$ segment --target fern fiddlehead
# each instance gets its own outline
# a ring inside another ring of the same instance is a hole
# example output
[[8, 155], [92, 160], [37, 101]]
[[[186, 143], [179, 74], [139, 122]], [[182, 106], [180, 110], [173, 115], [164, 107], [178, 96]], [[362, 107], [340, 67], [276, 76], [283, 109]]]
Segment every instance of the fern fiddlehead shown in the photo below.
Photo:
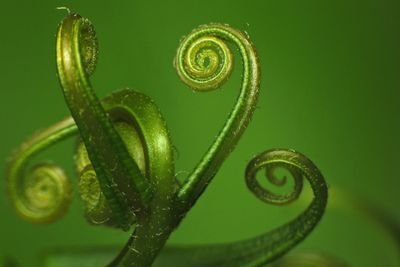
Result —
[[[255, 49], [247, 35], [227, 25], [213, 24], [200, 26], [182, 40], [174, 62], [179, 76], [192, 90], [205, 91], [219, 88], [229, 77], [233, 64], [233, 57], [228, 43], [235, 44], [241, 56], [243, 67], [242, 86], [236, 102], [225, 124], [208, 150], [181, 186], [175, 179], [172, 147], [164, 119], [152, 100], [146, 96], [129, 89], [118, 91], [99, 101], [88, 78], [95, 70], [98, 53], [97, 41], [94, 28], [90, 21], [72, 12], [60, 23], [57, 35], [57, 65], [58, 75], [65, 99], [72, 116], [39, 134], [22, 146], [10, 161], [8, 175], [9, 191], [15, 207], [22, 216], [34, 222], [50, 222], [60, 217], [68, 203], [70, 192], [67, 178], [59, 167], [51, 165], [38, 165], [30, 175], [26, 176], [25, 170], [30, 158], [47, 147], [78, 133], [80, 138], [76, 156], [76, 167], [80, 177], [80, 192], [86, 208], [86, 217], [92, 224], [102, 224], [127, 230], [134, 224], [134, 231], [126, 245], [109, 266], [150, 266], [172, 232], [200, 196], [235, 146], [249, 123], [256, 106], [260, 84], [260, 69]], [[322, 217], [327, 199], [327, 189], [323, 177], [315, 165], [302, 154], [289, 150], [271, 150], [256, 156], [249, 164], [246, 170], [246, 183], [258, 198], [273, 204], [285, 204], [297, 198], [302, 188], [302, 179], [306, 178], [311, 184], [315, 197], [308, 209], [293, 221], [258, 237], [230, 244], [178, 249], [185, 266], [259, 266], [268, 263], [282, 255], [306, 237]], [[273, 176], [271, 171], [278, 166], [287, 169], [295, 180], [295, 188], [291, 194], [284, 196], [275, 195], [260, 186], [254, 176], [260, 169], [265, 168], [268, 179], [278, 185], [286, 182]], [[48, 203], [57, 203], [57, 208], [52, 208], [49, 214], [40, 215], [40, 205]], [[53, 187], [53, 177], [59, 177], [66, 183], [61, 187]], [[51, 196], [57, 196], [56, 201], [42, 201]], [[180, 266], [175, 261], [170, 266]], [[32, 207], [31, 202], [39, 207]], [[36, 200], [31, 200], [33, 194]]]

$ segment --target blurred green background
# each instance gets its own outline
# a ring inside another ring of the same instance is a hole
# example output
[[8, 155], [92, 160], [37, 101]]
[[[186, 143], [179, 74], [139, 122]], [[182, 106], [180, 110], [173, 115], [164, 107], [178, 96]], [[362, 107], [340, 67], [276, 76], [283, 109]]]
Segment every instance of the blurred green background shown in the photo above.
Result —
[[[66, 15], [66, 11], [55, 10], [56, 6], [66, 6], [91, 20], [96, 27], [100, 48], [99, 64], [92, 81], [98, 96], [102, 97], [119, 88], [131, 87], [151, 96], [160, 107], [168, 123], [173, 142], [177, 149], [177, 170], [181, 179], [190, 171], [212, 141], [225, 120], [238, 94], [241, 66], [237, 63], [233, 76], [221, 90], [201, 94], [192, 92], [180, 82], [171, 63], [180, 39], [198, 25], [210, 22], [224, 22], [249, 33], [259, 52], [262, 74], [261, 95], [253, 120], [233, 154], [229, 158], [197, 204], [170, 239], [171, 243], [206, 243], [232, 241], [252, 236], [277, 226], [291, 219], [304, 208], [299, 204], [283, 207], [272, 207], [257, 200], [246, 188], [243, 175], [246, 164], [255, 154], [269, 148], [293, 148], [305, 153], [319, 166], [331, 188], [338, 187], [373, 200], [400, 220], [399, 200], [398, 153], [400, 149], [399, 104], [399, 34], [400, 18], [398, 14], [400, 2], [395, 0], [333, 1], [218, 1], [212, 0], [192, 1], [2, 1], [0, 21], [0, 76], [1, 80], [0, 107], [1, 126], [0, 171], [4, 173], [6, 159], [18, 145], [36, 131], [52, 124], [69, 114], [56, 77], [55, 60], [55, 34], [58, 23]], [[16, 257], [22, 266], [35, 266], [40, 252], [49, 248], [69, 246], [89, 246], [95, 244], [122, 244], [128, 239], [129, 233], [88, 225], [83, 218], [83, 210], [76, 189], [73, 204], [64, 219], [52, 225], [31, 225], [18, 218], [8, 203], [3, 176], [0, 203], [0, 254]], [[296, 251], [315, 250], [337, 256], [356, 266], [398, 266], [398, 253], [391, 240], [369, 222], [349, 212], [329, 210], [319, 226]], [[52, 159], [64, 166], [73, 178], [73, 140], [61, 144], [40, 155], [37, 159]]]

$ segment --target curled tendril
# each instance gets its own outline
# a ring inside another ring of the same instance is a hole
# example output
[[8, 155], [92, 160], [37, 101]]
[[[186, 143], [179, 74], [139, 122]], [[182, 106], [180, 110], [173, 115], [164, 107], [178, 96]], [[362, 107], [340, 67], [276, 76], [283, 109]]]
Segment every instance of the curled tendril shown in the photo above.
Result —
[[58, 211], [64, 210], [63, 206], [68, 204], [71, 193], [71, 185], [69, 180], [63, 170], [56, 165], [43, 163], [35, 166], [32, 170], [29, 177], [26, 182], [26, 198], [36, 209], [49, 211], [49, 214], [57, 214]]
[[[58, 193], [69, 193], [69, 186], [49, 190], [47, 195], [42, 192], [42, 188], [51, 188], [54, 177], [63, 177], [61, 169], [49, 164], [41, 165], [30, 175], [24, 177], [27, 160], [45, 148], [77, 133], [80, 137], [75, 158], [76, 168], [79, 175], [80, 192], [86, 208], [86, 216], [90, 223], [112, 226], [126, 230], [134, 224], [135, 230], [119, 255], [107, 266], [150, 266], [170, 235], [206, 188], [237, 143], [249, 123], [256, 106], [259, 92], [260, 76], [259, 64], [255, 49], [247, 35], [227, 25], [217, 24], [204, 25], [196, 29], [181, 41], [174, 63], [179, 76], [192, 90], [205, 91], [218, 88], [230, 75], [234, 61], [228, 44], [233, 44], [238, 48], [243, 64], [242, 84], [238, 98], [225, 124], [203, 157], [181, 186], [175, 181], [172, 147], [166, 125], [159, 110], [149, 97], [128, 89], [118, 91], [99, 101], [88, 78], [95, 71], [98, 55], [98, 44], [94, 28], [90, 21], [72, 12], [60, 23], [57, 34], [57, 71], [65, 99], [73, 119], [69, 118], [34, 137], [15, 154], [9, 167], [9, 191], [14, 204], [25, 218], [36, 218], [40, 207], [49, 208], [53, 202], [59, 206], [51, 215], [35, 221], [51, 221], [65, 210], [64, 200], [70, 199]], [[292, 221], [274, 230], [254, 238], [225, 245], [201, 246], [179, 250], [179, 254], [186, 259], [180, 263], [192, 266], [260, 266], [271, 261], [284, 254], [306, 237], [320, 220], [326, 205], [327, 191], [322, 175], [312, 162], [302, 154], [289, 150], [271, 150], [260, 154], [250, 162], [246, 170], [246, 180], [249, 188], [263, 201], [276, 204], [286, 204], [297, 198], [301, 191], [303, 178], [308, 179], [315, 194], [314, 198], [308, 209]], [[283, 185], [287, 180], [274, 177], [274, 170], [279, 167], [287, 168], [296, 182], [292, 193], [280, 196], [262, 188], [255, 179], [257, 171], [266, 167], [267, 178], [275, 185]], [[27, 185], [29, 190], [22, 190]], [[174, 266], [180, 265], [175, 261]], [[60, 198], [51, 198], [56, 195]]]
[[293, 173], [300, 175], [308, 180], [314, 193], [314, 197], [311, 203], [306, 210], [293, 220], [273, 230], [253, 238], [228, 244], [187, 247], [179, 249], [179, 257], [184, 263], [176, 263], [169, 266], [179, 266], [204, 267], [219, 266], [223, 267], [262, 266], [275, 260], [289, 251], [306, 237], [311, 232], [321, 219], [325, 209], [327, 201], [327, 187], [322, 175], [316, 166], [305, 156], [298, 152], [291, 150], [279, 149], [281, 150], [269, 150], [262, 153], [253, 158], [248, 165], [246, 171], [246, 179], [252, 178], [257, 172], [266, 167], [275, 166], [289, 170]]
[[[225, 42], [219, 38], [212, 36], [206, 36], [198, 37], [195, 35], [191, 35], [180, 45], [175, 62], [177, 72], [182, 81], [194, 90], [199, 91], [205, 91], [219, 88], [226, 80], [229, 76], [232, 70], [233, 57], [229, 48]], [[208, 28], [205, 25], [204, 28]]]
[[9, 161], [7, 170], [8, 184], [8, 191], [11, 201], [19, 215], [29, 222], [36, 223], [50, 223], [62, 217], [66, 211], [69, 205], [71, 197], [71, 185], [69, 180], [64, 171], [59, 167], [51, 163], [40, 163], [28, 169], [29, 163], [33, 156], [50, 146], [72, 135], [77, 130], [71, 119], [67, 119], [37, 134], [20, 146]]
[[[102, 106], [91, 88], [88, 76], [93, 73], [96, 65], [98, 47], [94, 28], [90, 22], [76, 14], [71, 14], [64, 19], [60, 25], [57, 36], [57, 66], [60, 82], [62, 86], [66, 102], [77, 125], [97, 175], [101, 189], [108, 201], [109, 205], [121, 228], [127, 229], [129, 220], [128, 216], [132, 211], [132, 202], [138, 210], [145, 206], [150, 196], [150, 186], [143, 177], [134, 161], [130, 160], [129, 154], [120, 137], [116, 131]], [[122, 181], [122, 177], [132, 177], [135, 179]], [[104, 149], [108, 149], [109, 155], [105, 153]], [[101, 147], [95, 144], [104, 143]]]
[[242, 83], [240, 92], [236, 102], [225, 124], [211, 146], [185, 181], [179, 192], [178, 197], [182, 204], [183, 212], [192, 206], [218, 171], [224, 161], [234, 148], [248, 124], [254, 111], [258, 97], [260, 82], [260, 74], [259, 63], [255, 48], [246, 34], [227, 25], [219, 24], [202, 25], [194, 30], [181, 41], [175, 60], [175, 67], [180, 78], [193, 90], [205, 90], [218, 88], [228, 77], [233, 63], [233, 59], [227, 43], [232, 43], [238, 48], [242, 59], [243, 67]]
[[282, 205], [287, 204], [297, 199], [300, 194], [302, 190], [303, 184], [302, 173], [296, 168], [292, 166], [285, 166], [293, 178], [294, 182], [294, 187], [291, 193], [283, 195], [275, 194], [268, 190], [262, 187], [256, 178], [256, 174], [259, 168], [265, 168], [265, 173], [268, 180], [273, 184], [278, 186], [282, 186], [287, 183], [287, 178], [285, 175], [281, 180], [276, 176], [274, 171], [280, 168], [282, 163], [278, 162], [268, 162], [258, 161], [255, 159], [248, 165], [248, 169], [246, 171], [246, 183], [249, 189], [260, 199], [265, 202], [277, 205]]

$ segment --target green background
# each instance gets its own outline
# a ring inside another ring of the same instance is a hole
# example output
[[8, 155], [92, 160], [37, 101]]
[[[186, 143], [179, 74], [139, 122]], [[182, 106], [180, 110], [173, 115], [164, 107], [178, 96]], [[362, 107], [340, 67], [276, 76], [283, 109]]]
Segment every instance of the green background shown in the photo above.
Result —
[[[33, 133], [56, 122], [69, 114], [56, 77], [55, 62], [55, 32], [58, 23], [67, 13], [54, 7], [66, 6], [90, 19], [96, 27], [100, 48], [99, 64], [92, 81], [98, 96], [102, 97], [119, 88], [131, 87], [151, 96], [161, 109], [168, 123], [173, 142], [177, 149], [177, 170], [181, 179], [192, 169], [221, 127], [238, 94], [241, 66], [237, 63], [233, 76], [221, 90], [208, 93], [193, 93], [180, 82], [171, 64], [180, 39], [198, 25], [210, 22], [224, 22], [247, 32], [257, 47], [262, 71], [261, 95], [254, 118], [233, 154], [228, 159], [200, 200], [170, 239], [170, 243], [206, 243], [232, 241], [252, 236], [288, 221], [305, 208], [299, 204], [283, 207], [272, 207], [258, 201], [246, 188], [243, 175], [246, 164], [255, 154], [269, 148], [293, 148], [305, 153], [319, 166], [331, 188], [338, 187], [370, 199], [400, 219], [399, 200], [398, 153], [400, 149], [398, 116], [400, 112], [399, 97], [399, 1], [379, 0], [350, 1], [346, 0], [326, 1], [217, 1], [213, 0], [193, 1], [43, 1], [1, 1], [0, 32], [0, 117], [1, 123], [0, 172], [4, 173], [6, 159], [19, 144]], [[82, 208], [76, 189], [72, 207], [63, 219], [53, 225], [31, 225], [18, 218], [7, 201], [4, 179], [0, 186], [0, 254], [15, 256], [22, 266], [35, 266], [39, 252], [53, 247], [100, 244], [123, 244], [130, 234], [116, 230], [90, 226], [84, 221]], [[391, 240], [369, 222], [350, 212], [333, 210], [329, 210], [320, 225], [296, 250], [303, 251], [315, 250], [337, 256], [356, 266], [397, 266], [397, 252]], [[64, 166], [70, 175], [74, 176], [72, 155], [74, 143], [72, 139], [41, 155], [38, 159], [52, 159]]]

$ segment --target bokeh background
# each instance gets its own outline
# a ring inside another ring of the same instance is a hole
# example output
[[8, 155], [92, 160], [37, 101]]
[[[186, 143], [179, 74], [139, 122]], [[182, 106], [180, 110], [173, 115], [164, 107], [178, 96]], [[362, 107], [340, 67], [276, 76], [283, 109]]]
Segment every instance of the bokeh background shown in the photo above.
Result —
[[[131, 87], [152, 97], [165, 115], [176, 151], [178, 176], [182, 178], [191, 170], [218, 132], [235, 101], [240, 83], [241, 69], [239, 58], [232, 77], [221, 90], [208, 93], [193, 93], [180, 82], [171, 64], [180, 39], [198, 25], [210, 22], [223, 22], [248, 32], [259, 52], [262, 74], [261, 95], [253, 120], [237, 147], [179, 229], [171, 236], [170, 243], [176, 244], [226, 242], [249, 237], [273, 228], [296, 216], [305, 207], [300, 203], [285, 207], [272, 207], [258, 201], [246, 188], [243, 175], [247, 162], [256, 154], [269, 148], [293, 148], [305, 153], [319, 166], [331, 188], [339, 188], [367, 198], [400, 219], [398, 166], [400, 145], [399, 106], [399, 34], [400, 18], [398, 14], [400, 2], [395, 0], [275, 1], [217, 1], [213, 0], [169, 1], [1, 1], [0, 32], [0, 118], [1, 122], [0, 173], [4, 173], [6, 159], [17, 146], [36, 131], [52, 124], [69, 115], [57, 80], [55, 66], [55, 34], [58, 23], [66, 15], [66, 11], [55, 10], [57, 6], [66, 6], [91, 20], [96, 27], [100, 46], [99, 64], [92, 81], [98, 96], [102, 97], [119, 88]], [[41, 251], [55, 247], [124, 244], [130, 233], [89, 225], [85, 222], [77, 188], [71, 209], [62, 220], [52, 225], [31, 225], [18, 218], [7, 201], [4, 174], [0, 189], [0, 254], [14, 256], [22, 266], [36, 266]], [[324, 252], [346, 260], [354, 266], [398, 266], [398, 252], [389, 236], [355, 213], [329, 209], [317, 229], [295, 250]], [[36, 160], [51, 159], [64, 166], [71, 177], [76, 177], [73, 168], [73, 154], [74, 140], [69, 140], [40, 155]]]

